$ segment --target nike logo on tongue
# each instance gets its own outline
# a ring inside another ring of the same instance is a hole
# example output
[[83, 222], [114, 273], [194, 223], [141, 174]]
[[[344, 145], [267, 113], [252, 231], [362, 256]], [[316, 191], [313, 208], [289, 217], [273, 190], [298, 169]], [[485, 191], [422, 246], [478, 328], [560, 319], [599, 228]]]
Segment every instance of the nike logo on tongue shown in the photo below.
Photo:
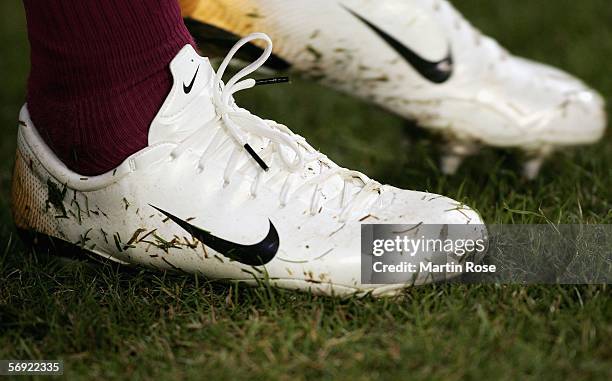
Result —
[[199, 69], [199, 64], [194, 75], [189, 85], [187, 87], [183, 82], [183, 89], [185, 94], [189, 94], [191, 91], [195, 82]]

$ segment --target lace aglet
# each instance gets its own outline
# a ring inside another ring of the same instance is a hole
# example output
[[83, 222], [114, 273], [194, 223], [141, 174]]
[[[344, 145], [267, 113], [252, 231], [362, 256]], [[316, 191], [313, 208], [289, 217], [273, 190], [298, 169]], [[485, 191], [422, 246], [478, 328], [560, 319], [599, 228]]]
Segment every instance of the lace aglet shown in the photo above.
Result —
[[246, 150], [260, 166], [264, 171], [268, 171], [269, 169], [268, 165], [264, 162], [262, 158], [255, 152], [251, 146], [248, 143], [243, 146]]
[[290, 81], [289, 77], [276, 77], [272, 78], [268, 78], [255, 80], [255, 86], [262, 85], [276, 84], [283, 83], [289, 83]]

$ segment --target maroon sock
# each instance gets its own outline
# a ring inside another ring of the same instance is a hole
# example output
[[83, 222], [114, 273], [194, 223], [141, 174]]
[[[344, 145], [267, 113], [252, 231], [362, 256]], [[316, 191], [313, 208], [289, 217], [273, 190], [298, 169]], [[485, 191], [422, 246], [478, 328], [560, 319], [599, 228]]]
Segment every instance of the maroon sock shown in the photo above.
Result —
[[32, 120], [45, 141], [64, 163], [77, 173], [90, 176], [104, 173], [116, 167], [131, 154], [147, 146], [149, 126], [173, 84], [168, 64], [185, 44], [194, 44], [182, 20], [177, 0], [43, 0], [24, 0], [31, 48], [31, 70], [28, 84], [27, 101]]

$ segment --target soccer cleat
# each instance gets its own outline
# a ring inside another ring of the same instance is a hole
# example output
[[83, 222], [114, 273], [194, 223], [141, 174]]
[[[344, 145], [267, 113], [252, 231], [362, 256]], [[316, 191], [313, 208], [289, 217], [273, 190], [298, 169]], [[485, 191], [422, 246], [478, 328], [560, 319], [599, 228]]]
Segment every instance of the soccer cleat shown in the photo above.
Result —
[[[72, 172], [56, 158], [40, 137], [28, 114], [27, 105], [21, 110], [17, 153], [12, 192], [14, 220], [18, 228], [74, 244], [86, 251], [123, 264], [137, 264], [159, 269], [203, 274], [209, 278], [242, 281], [252, 284], [265, 280], [276, 286], [334, 295], [365, 294], [386, 295], [398, 292], [408, 284], [366, 285], [360, 282], [360, 227], [362, 223], [383, 224], [471, 224], [470, 239], [486, 238], [486, 230], [476, 212], [448, 198], [426, 193], [402, 190], [376, 182], [361, 173], [340, 167], [314, 149], [301, 137], [292, 133], [286, 126], [256, 116], [236, 105], [232, 94], [256, 86], [256, 80], [243, 78], [258, 69], [272, 52], [272, 42], [266, 34], [253, 34], [234, 45], [216, 74], [207, 59], [199, 56], [191, 46], [184, 47], [169, 65], [175, 83], [150, 128], [149, 146], [133, 155], [112, 172], [95, 177], [84, 177]], [[242, 46], [257, 39], [266, 43], [263, 54], [224, 84], [222, 77], [230, 61]], [[413, 284], [428, 283], [432, 278], [422, 272]]]
[[[321, 0], [299, 1], [273, 0], [183, 0], [184, 17], [193, 35], [209, 50], [216, 47], [223, 51], [226, 44], [253, 30], [264, 30], [277, 42], [271, 67], [276, 69], [291, 68], [335, 88], [374, 102], [383, 107], [445, 136], [451, 136], [461, 144], [476, 142], [497, 147], [516, 147], [530, 152], [546, 148], [594, 143], [602, 137], [606, 124], [603, 98], [579, 80], [557, 69], [511, 55], [494, 40], [479, 33], [447, 0]], [[453, 154], [441, 161], [445, 172], [455, 171], [464, 155]], [[245, 56], [256, 54], [260, 47], [252, 45]]]
[[468, 157], [474, 155], [480, 151], [480, 147], [476, 144], [465, 141], [455, 141], [449, 143], [444, 147], [440, 165], [442, 172], [447, 175], [451, 175], [455, 174], [464, 160]]
[[554, 147], [548, 146], [542, 146], [541, 148], [535, 151], [531, 152], [527, 152], [527, 158], [523, 165], [523, 175], [526, 179], [530, 180], [534, 180], [538, 175], [544, 162], [553, 152]]

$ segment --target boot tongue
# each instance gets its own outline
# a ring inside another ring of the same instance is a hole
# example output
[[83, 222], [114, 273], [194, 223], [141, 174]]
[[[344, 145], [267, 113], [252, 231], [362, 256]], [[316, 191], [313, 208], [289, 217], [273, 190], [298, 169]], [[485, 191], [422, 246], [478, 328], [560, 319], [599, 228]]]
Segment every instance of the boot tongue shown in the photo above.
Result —
[[[216, 74], [207, 58], [199, 56], [191, 45], [185, 45], [170, 63], [170, 68], [173, 78], [173, 85], [164, 103], [150, 126], [148, 141], [150, 146], [166, 142], [179, 143], [216, 117], [216, 111], [212, 99], [214, 79]], [[343, 180], [338, 177], [327, 180], [318, 190], [326, 199], [339, 197], [344, 184]], [[322, 170], [329, 170], [329, 168], [323, 169], [319, 163], [314, 162], [308, 164], [306, 170], [301, 175], [302, 183], [320, 174]], [[259, 136], [247, 136], [250, 146], [258, 153], [269, 141]], [[267, 163], [274, 168], [283, 168], [278, 155], [275, 160]], [[351, 187], [348, 192], [353, 196], [361, 188]], [[293, 157], [292, 151], [284, 151], [288, 157]], [[304, 197], [312, 198], [311, 194], [304, 193]], [[253, 165], [253, 170], [260, 170], [257, 166]], [[285, 146], [280, 149], [289, 150]]]
[[200, 56], [191, 45], [185, 45], [170, 63], [170, 68], [173, 78], [173, 85], [164, 103], [150, 126], [148, 141], [149, 145], [165, 142], [180, 142], [204, 124], [215, 117], [215, 110], [211, 100], [213, 80], [215, 73], [208, 59]]

